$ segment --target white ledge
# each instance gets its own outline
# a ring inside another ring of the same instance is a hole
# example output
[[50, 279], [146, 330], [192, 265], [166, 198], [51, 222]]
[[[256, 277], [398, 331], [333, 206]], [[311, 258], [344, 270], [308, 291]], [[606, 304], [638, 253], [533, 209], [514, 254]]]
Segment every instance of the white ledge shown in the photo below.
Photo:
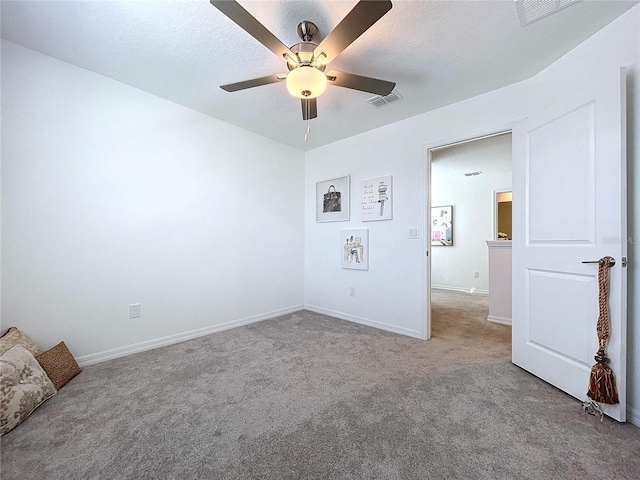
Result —
[[488, 246], [488, 247], [493, 248], [497, 247], [502, 248], [511, 248], [512, 246], [512, 241], [510, 240], [487, 240], [486, 242]]

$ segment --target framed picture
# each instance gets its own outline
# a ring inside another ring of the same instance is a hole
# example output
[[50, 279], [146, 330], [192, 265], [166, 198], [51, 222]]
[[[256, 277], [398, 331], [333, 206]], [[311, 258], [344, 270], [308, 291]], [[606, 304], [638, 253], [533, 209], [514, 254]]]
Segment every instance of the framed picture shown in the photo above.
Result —
[[359, 229], [355, 230], [341, 230], [341, 246], [342, 268], [364, 270], [368, 270], [369, 264], [368, 260], [369, 254], [369, 244], [368, 229]]
[[446, 206], [437, 206], [431, 208], [431, 246], [453, 246], [453, 232], [452, 205]]
[[316, 222], [348, 221], [350, 217], [350, 176], [347, 176], [316, 183]]
[[392, 194], [392, 176], [387, 176], [363, 181], [361, 185], [361, 221], [392, 220], [392, 207], [393, 203]]

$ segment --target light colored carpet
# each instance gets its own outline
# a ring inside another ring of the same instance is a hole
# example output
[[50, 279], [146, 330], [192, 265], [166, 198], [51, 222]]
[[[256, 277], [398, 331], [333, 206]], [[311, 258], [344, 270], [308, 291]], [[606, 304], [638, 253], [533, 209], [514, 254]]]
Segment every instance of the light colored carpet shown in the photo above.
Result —
[[432, 316], [432, 340], [438, 340], [437, 345], [443, 342], [442, 348], [459, 350], [461, 359], [454, 362], [459, 365], [466, 365], [465, 360], [471, 364], [483, 364], [498, 361], [508, 361], [511, 357], [511, 327], [485, 321], [489, 312], [488, 301], [488, 296], [438, 289], [432, 289], [431, 294]]
[[88, 367], [14, 431], [2, 437], [2, 479], [369, 479], [565, 479], [636, 478], [640, 468], [640, 429], [583, 414], [580, 403], [509, 363], [509, 327], [490, 324], [467, 311], [462, 299], [447, 312], [437, 299], [434, 303], [434, 339], [424, 342], [305, 311]]

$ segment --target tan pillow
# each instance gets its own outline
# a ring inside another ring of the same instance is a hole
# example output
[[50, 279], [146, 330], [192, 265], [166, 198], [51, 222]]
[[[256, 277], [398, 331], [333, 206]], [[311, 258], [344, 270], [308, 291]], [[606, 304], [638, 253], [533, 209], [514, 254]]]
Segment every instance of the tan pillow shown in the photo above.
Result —
[[52, 382], [57, 391], [82, 371], [76, 361], [64, 342], [61, 342], [49, 350], [36, 356], [36, 360], [44, 370]]
[[30, 352], [21, 345], [15, 345], [0, 356], [0, 435], [4, 435], [24, 420], [42, 403], [56, 393], [54, 386], [44, 371]]
[[15, 327], [11, 327], [0, 339], [0, 354], [2, 354], [15, 345], [20, 344], [32, 353], [34, 356], [43, 352], [34, 341]]

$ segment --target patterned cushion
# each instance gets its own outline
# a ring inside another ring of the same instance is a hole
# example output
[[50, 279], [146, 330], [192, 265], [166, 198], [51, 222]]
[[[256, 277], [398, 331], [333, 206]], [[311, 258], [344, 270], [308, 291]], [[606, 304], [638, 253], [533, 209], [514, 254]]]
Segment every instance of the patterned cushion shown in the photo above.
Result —
[[24, 420], [43, 402], [55, 394], [56, 390], [47, 375], [42, 369], [32, 354], [21, 345], [15, 345], [0, 356], [0, 435], [4, 435]]
[[64, 342], [61, 342], [49, 350], [41, 354], [36, 356], [36, 360], [44, 370], [52, 382], [57, 391], [74, 377], [82, 371], [76, 361]]
[[34, 341], [15, 327], [11, 327], [0, 339], [0, 354], [2, 354], [15, 345], [20, 344], [32, 353], [34, 356], [43, 352]]

